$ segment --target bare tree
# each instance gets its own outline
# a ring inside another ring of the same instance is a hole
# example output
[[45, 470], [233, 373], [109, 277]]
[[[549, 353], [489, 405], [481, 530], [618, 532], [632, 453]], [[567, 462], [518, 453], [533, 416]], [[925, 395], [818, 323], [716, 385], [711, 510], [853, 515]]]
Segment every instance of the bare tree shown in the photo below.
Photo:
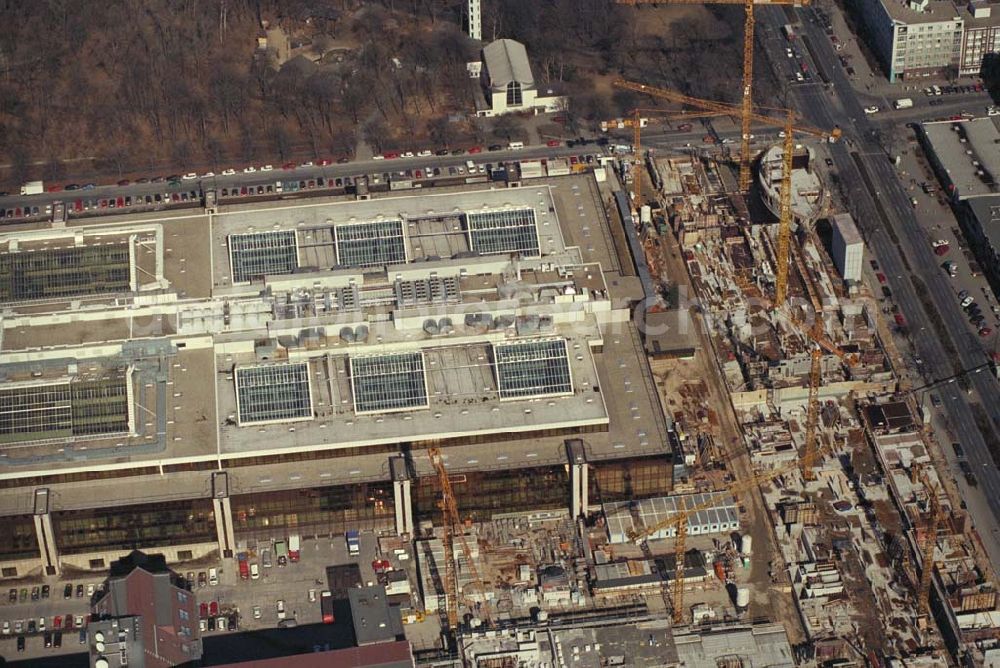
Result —
[[46, 162], [43, 168], [42, 175], [45, 180], [56, 181], [64, 179], [66, 175], [66, 169], [64, 163], [52, 155]]
[[370, 146], [375, 153], [382, 153], [390, 133], [388, 124], [380, 117], [376, 116], [365, 123], [363, 130], [364, 141]]
[[428, 133], [435, 145], [442, 147], [450, 147], [456, 137], [456, 133], [453, 125], [446, 116], [440, 116], [431, 120], [428, 124]]

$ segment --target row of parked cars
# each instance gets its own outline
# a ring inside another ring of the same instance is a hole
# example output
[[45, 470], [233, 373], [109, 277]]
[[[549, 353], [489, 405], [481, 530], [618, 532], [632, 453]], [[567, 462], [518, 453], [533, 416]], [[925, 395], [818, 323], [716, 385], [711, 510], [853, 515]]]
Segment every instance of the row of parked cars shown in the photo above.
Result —
[[933, 85], [923, 89], [924, 94], [929, 97], [945, 95], [964, 94], [983, 91], [984, 87], [982, 83], [975, 83], [975, 84], [951, 86], [943, 86]]
[[2, 635], [9, 635], [13, 632], [17, 637], [17, 652], [24, 652], [26, 647], [26, 636], [33, 635], [41, 635], [44, 648], [61, 647], [64, 632], [78, 632], [78, 643], [83, 644], [87, 643], [87, 631], [86, 626], [90, 616], [66, 614], [53, 616], [50, 626], [46, 617], [41, 617], [36, 621], [35, 619], [10, 621], [5, 620], [2, 625]]
[[[33, 601], [48, 599], [51, 594], [51, 587], [47, 584], [33, 586], [30, 590], [26, 587], [19, 588], [10, 588], [8, 595], [8, 603], [25, 603], [29, 598]], [[77, 598], [82, 598], [85, 594], [89, 598], [93, 596], [98, 586], [92, 583], [85, 585], [81, 583], [76, 585], [75, 590], [75, 594]], [[74, 594], [74, 587], [73, 583], [66, 583], [63, 592], [63, 598], [67, 600], [73, 598]]]
[[226, 611], [222, 610], [218, 601], [212, 600], [213, 601], [200, 603], [199, 608], [199, 624], [201, 632], [210, 631], [226, 631], [224, 630], [234, 631], [238, 629], [239, 616], [236, 611]]
[[[484, 152], [484, 147], [478, 145], [467, 148], [457, 148], [453, 149], [443, 148], [433, 151], [426, 149], [416, 152], [410, 151], [400, 152], [392, 151], [373, 156], [374, 160], [395, 159], [406, 159], [418, 157], [429, 157], [433, 155], [442, 156], [455, 155], [476, 154]], [[485, 150], [491, 151], [512, 150], [519, 150], [524, 148], [524, 143], [520, 141], [511, 141], [507, 145], [495, 144], [487, 146]], [[561, 141], [553, 139], [547, 142], [548, 147], [557, 147], [561, 145]]]

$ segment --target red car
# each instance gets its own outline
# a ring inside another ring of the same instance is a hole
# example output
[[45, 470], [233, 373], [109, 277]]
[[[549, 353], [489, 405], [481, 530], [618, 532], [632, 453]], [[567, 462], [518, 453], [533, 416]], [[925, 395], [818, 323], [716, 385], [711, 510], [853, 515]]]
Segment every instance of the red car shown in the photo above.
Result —
[[212, 617], [217, 616], [219, 612], [219, 606], [218, 602], [214, 600], [210, 602], [209, 610]]
[[63, 187], [60, 185], [52, 185], [54, 186], [50, 186], [46, 189], [47, 191], [48, 192], [59, 192], [63, 190]]
[[901, 313], [896, 313], [894, 317], [896, 324], [901, 327], [906, 325], [906, 321], [904, 317]]
[[470, 148], [466, 151], [470, 154], [477, 154], [482, 152], [482, 147], [478, 146], [474, 146]]
[[938, 246], [934, 247], [934, 253], [939, 256], [942, 256], [948, 253], [950, 249], [950, 247], [948, 244], [938, 245]]
[[120, 208], [124, 207], [124, 198], [122, 197], [118, 197], [116, 201], [116, 205], [119, 209]]
[[389, 152], [382, 155], [386, 159], [395, 159], [399, 158], [399, 153], [395, 152]]
[[62, 619], [63, 619], [61, 615], [56, 615], [53, 620], [53, 627], [54, 629], [58, 629], [62, 627]]
[[320, 166], [327, 166], [331, 164], [331, 160], [327, 159], [320, 159], [317, 164]]
[[879, 272], [880, 273], [876, 273], [876, 276], [879, 282], [879, 283], [884, 284], [888, 281], [886, 277], [883, 273]]
[[552, 147], [556, 147], [560, 146], [561, 141], [555, 140], [550, 140], [547, 142], [547, 146]]
[[78, 212], [82, 211], [83, 209], [83, 202], [80, 198], [74, 202], [74, 210]]
[[294, 162], [287, 162], [282, 165], [282, 169], [288, 170], [295, 169], [298, 165]]
[[199, 614], [200, 618], [207, 618], [209, 614], [209, 609], [207, 603], [202, 602], [199, 607]]
[[124, 179], [117, 182], [117, 185], [122, 187], [130, 185], [130, 181], [128, 179]]
[[978, 332], [981, 337], [986, 337], [993, 333], [992, 332], [993, 330], [989, 327], [983, 327]]

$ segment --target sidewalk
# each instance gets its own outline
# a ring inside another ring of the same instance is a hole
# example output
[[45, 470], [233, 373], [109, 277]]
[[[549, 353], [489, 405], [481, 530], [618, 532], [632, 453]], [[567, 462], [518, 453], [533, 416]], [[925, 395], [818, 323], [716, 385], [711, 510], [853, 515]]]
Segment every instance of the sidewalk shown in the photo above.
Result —
[[[888, 81], [885, 74], [874, 71], [866, 58], [858, 36], [852, 32], [840, 7], [835, 5], [830, 5], [827, 11], [833, 25], [834, 33], [842, 48], [837, 54], [848, 59], [849, 66], [855, 70], [855, 75], [849, 78], [862, 101], [889, 106], [894, 99], [916, 95], [923, 95], [923, 89], [933, 85], [969, 85], [978, 81], [976, 77], [960, 77], [953, 81], [945, 77], [930, 77], [894, 83]], [[877, 57], [872, 49], [865, 46], [872, 57]]]

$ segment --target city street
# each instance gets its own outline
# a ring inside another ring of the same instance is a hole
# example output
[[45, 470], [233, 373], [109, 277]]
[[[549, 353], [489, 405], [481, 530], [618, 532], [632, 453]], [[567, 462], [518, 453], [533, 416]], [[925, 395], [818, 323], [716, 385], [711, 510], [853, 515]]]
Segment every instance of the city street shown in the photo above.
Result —
[[[165, 182], [155, 183], [132, 183], [122, 186], [114, 184], [97, 186], [93, 189], [53, 192], [29, 196], [13, 194], [0, 198], [0, 208], [10, 208], [28, 204], [43, 209], [57, 200], [70, 204], [79, 199], [100, 199], [130, 196], [134, 198], [150, 195], [196, 190], [222, 189], [245, 186], [272, 185], [278, 181], [315, 179], [319, 177], [331, 179], [377, 174], [397, 174], [402, 171], [437, 167], [442, 168], [465, 166], [469, 160], [477, 165], [491, 163], [496, 164], [506, 160], [547, 159], [592, 154], [601, 150], [596, 143], [571, 147], [563, 144], [559, 146], [537, 146], [516, 150], [483, 151], [470, 154], [358, 161], [342, 164], [300, 166], [293, 169], [283, 169], [279, 166], [269, 171], [262, 171], [257, 167], [253, 173], [243, 173], [240, 169], [233, 175], [216, 174], [211, 177], [183, 180], [174, 188]], [[106, 210], [102, 212], [108, 214], [165, 208], [159, 205]], [[310, 192], [323, 192], [319, 189]]]
[[[793, 87], [797, 107], [807, 121], [820, 127], [842, 126], [845, 137], [829, 149], [844, 190], [852, 194], [849, 205], [867, 242], [869, 252], [880, 262], [896, 301], [910, 325], [914, 353], [923, 360], [922, 372], [926, 381], [941, 379], [982, 364], [986, 360], [980, 345], [969, 346], [971, 335], [949, 279], [944, 273], [916, 219], [911, 202], [885, 150], [872, 137], [876, 128], [838, 61], [832, 45], [810, 10], [797, 10], [802, 20], [796, 28], [810, 40], [811, 52], [823, 60], [832, 85], [829, 91], [821, 84]], [[978, 400], [995, 421], [1000, 419], [1000, 386], [990, 373], [970, 373], [971, 392], [967, 394], [954, 382], [940, 392], [957, 439], [963, 443], [968, 460], [976, 472], [992, 513], [976, 512], [972, 505], [969, 510], [994, 565], [1000, 565], [1000, 543], [997, 539], [1000, 510], [1000, 473], [976, 424], [971, 402]], [[916, 277], [926, 286], [931, 306], [939, 314], [956, 353], [954, 359], [933, 325], [913, 282]], [[763, 8], [757, 20], [777, 31], [787, 18], [781, 9]], [[780, 57], [771, 50], [772, 57]]]

